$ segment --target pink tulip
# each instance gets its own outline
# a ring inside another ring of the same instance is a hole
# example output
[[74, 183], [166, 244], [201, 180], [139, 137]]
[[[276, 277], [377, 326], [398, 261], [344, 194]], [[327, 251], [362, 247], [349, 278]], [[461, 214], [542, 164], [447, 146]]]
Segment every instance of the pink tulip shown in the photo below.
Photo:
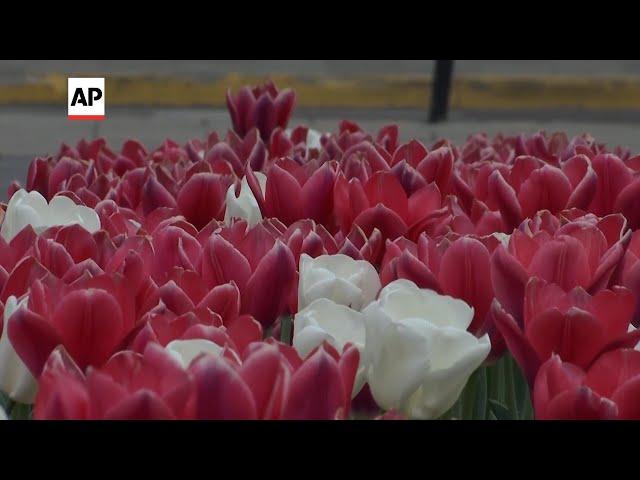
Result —
[[235, 132], [242, 137], [254, 126], [258, 129], [263, 140], [267, 140], [276, 126], [286, 128], [290, 116], [295, 104], [295, 93], [289, 89], [279, 91], [272, 82], [268, 82], [261, 86], [251, 87], [246, 86], [240, 89], [236, 95], [232, 96], [231, 91], [227, 90], [227, 105]]

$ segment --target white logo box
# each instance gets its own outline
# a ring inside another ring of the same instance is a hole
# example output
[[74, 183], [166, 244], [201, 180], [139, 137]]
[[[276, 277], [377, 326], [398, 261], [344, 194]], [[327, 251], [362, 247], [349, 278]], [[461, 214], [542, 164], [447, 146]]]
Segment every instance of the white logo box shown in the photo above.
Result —
[[104, 120], [105, 116], [105, 78], [68, 78], [68, 118], [72, 120]]

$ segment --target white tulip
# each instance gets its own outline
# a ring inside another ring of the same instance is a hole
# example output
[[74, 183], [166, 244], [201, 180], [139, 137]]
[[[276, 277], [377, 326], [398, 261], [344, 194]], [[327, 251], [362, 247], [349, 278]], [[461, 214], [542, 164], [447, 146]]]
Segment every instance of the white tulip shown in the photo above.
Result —
[[[226, 198], [225, 222], [228, 224], [232, 218], [238, 218], [246, 220], [248, 228], [252, 227], [261, 221], [262, 217], [258, 203], [249, 186], [245, 175], [241, 182], [240, 194], [237, 198], [235, 195], [235, 185], [231, 185], [227, 191]], [[258, 181], [263, 194], [266, 192], [266, 185], [267, 177], [263, 174], [259, 172], [255, 172]]]
[[[320, 140], [322, 136], [321, 132], [309, 128], [307, 131], [306, 143], [307, 149], [321, 149], [322, 147]], [[290, 129], [285, 130], [286, 135], [290, 138], [292, 130]]]
[[0, 390], [2, 391], [15, 401], [26, 404], [33, 404], [36, 396], [38, 385], [37, 381], [14, 349], [9, 339], [8, 331], [13, 313], [26, 304], [29, 298], [26, 295], [19, 303], [15, 296], [10, 296], [6, 302], [3, 316], [4, 322], [3, 334], [0, 338]]
[[320, 140], [323, 135], [319, 132], [312, 129], [308, 129], [306, 143], [308, 149], [320, 149], [322, 148]]
[[8, 242], [12, 239], [26, 226], [30, 225], [39, 233], [52, 226], [78, 224], [92, 233], [100, 229], [100, 221], [96, 212], [91, 208], [76, 204], [68, 197], [59, 195], [54, 197], [48, 205], [45, 198], [37, 191], [28, 192], [22, 189], [13, 194], [9, 202], [0, 231], [0, 235]]
[[355, 260], [344, 254], [330, 255], [324, 255], [314, 258], [303, 253], [300, 258], [298, 298], [298, 310], [304, 309], [316, 299], [327, 298], [339, 304], [347, 306], [356, 310], [360, 310], [374, 300], [381, 286], [378, 273], [371, 264], [363, 260]]
[[448, 410], [456, 401], [470, 376], [482, 363], [489, 354], [491, 347], [488, 334], [479, 339], [467, 331], [474, 314], [474, 310], [463, 301], [428, 290], [418, 288], [413, 282], [406, 280], [396, 280], [388, 285], [380, 292], [379, 299], [368, 306], [362, 312], [365, 318], [366, 338], [364, 359], [366, 376], [375, 400], [383, 408], [401, 410], [410, 417], [424, 419], [437, 418]]
[[360, 391], [365, 382], [364, 371], [364, 365], [362, 359], [366, 335], [363, 314], [343, 305], [339, 305], [328, 299], [322, 298], [316, 300], [295, 315], [294, 320], [293, 346], [298, 352], [302, 358], [306, 358], [311, 351], [326, 341], [341, 353], [348, 342], [357, 347], [361, 357], [352, 393], [353, 398]]
[[221, 356], [224, 350], [221, 346], [209, 340], [203, 339], [190, 339], [186, 340], [174, 340], [167, 344], [165, 348], [182, 366], [183, 368], [187, 368], [195, 358], [202, 354]]

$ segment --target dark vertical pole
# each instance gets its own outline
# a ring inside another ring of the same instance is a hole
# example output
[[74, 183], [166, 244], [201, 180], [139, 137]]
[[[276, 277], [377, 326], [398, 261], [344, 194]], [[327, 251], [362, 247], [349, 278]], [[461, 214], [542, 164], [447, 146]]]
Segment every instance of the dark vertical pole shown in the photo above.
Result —
[[447, 116], [453, 69], [453, 60], [438, 60], [436, 61], [430, 109], [429, 121], [433, 123], [445, 120]]

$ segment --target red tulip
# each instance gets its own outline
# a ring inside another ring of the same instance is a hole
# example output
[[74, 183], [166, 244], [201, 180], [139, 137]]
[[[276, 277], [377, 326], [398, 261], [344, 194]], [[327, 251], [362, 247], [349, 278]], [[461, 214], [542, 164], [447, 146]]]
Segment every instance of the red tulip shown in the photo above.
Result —
[[309, 355], [305, 361], [293, 374], [283, 413], [283, 419], [307, 419], [318, 420], [341, 419], [347, 418], [350, 409], [351, 395], [359, 360], [359, 352], [354, 346], [348, 345], [341, 356], [331, 347], [325, 343]]
[[[355, 347], [348, 346], [341, 355], [328, 345], [321, 346], [305, 360], [301, 359], [291, 347], [278, 343], [253, 342], [249, 345], [239, 362], [220, 356], [206, 354], [195, 358], [186, 371], [193, 379], [193, 401], [184, 401], [187, 389], [184, 383], [178, 382], [180, 397], [181, 415], [192, 413], [196, 419], [328, 419], [345, 418], [349, 413], [350, 395], [360, 355]], [[121, 375], [117, 367], [138, 358], [132, 352], [122, 352], [111, 359], [102, 371], [111, 366], [108, 373], [117, 372], [112, 377], [114, 381], [130, 385], [134, 383]], [[63, 397], [47, 385], [46, 393], [40, 393], [37, 402], [37, 407], [41, 412], [55, 399], [65, 406], [65, 399], [71, 404], [71, 396]], [[146, 346], [143, 360], [151, 356], [168, 362], [157, 345]], [[89, 410], [99, 406], [94, 404], [98, 398], [88, 398]], [[148, 411], [142, 410], [135, 413], [146, 418], [150, 416]], [[185, 378], [175, 372], [167, 380]], [[165, 409], [157, 408], [153, 413], [166, 415]], [[175, 385], [165, 381], [169, 387]], [[49, 370], [45, 369], [44, 378]]]
[[56, 349], [49, 358], [44, 368], [34, 409], [34, 419], [133, 419], [137, 420], [193, 418], [193, 387], [192, 380], [175, 359], [160, 346], [152, 344], [147, 347], [143, 355], [128, 351], [121, 352], [113, 356], [102, 368], [89, 370], [85, 376], [65, 354], [64, 350]]
[[521, 367], [531, 385], [540, 366], [555, 353], [559, 354], [564, 360], [586, 369], [604, 352], [617, 348], [633, 346], [640, 340], [640, 330], [628, 331], [634, 309], [634, 297], [626, 288], [614, 287], [610, 290], [602, 290], [592, 296], [579, 286], [568, 292], [563, 291], [559, 286], [534, 277], [527, 284], [524, 303], [524, 321], [521, 325], [511, 316], [502, 311], [495, 319], [497, 327], [503, 336], [509, 349]]
[[156, 230], [153, 235], [153, 248], [155, 253], [153, 263], [152, 277], [160, 284], [164, 284], [171, 272], [176, 268], [180, 268], [187, 270], [195, 271], [201, 254], [201, 247], [198, 241], [186, 231], [179, 227], [175, 226], [168, 226], [161, 229]]
[[197, 398], [196, 405], [196, 419], [277, 419], [281, 417], [283, 400], [288, 388], [291, 374], [288, 365], [276, 348], [262, 343], [261, 348], [255, 349], [245, 357], [240, 367], [220, 357], [206, 356], [196, 360], [189, 366], [195, 381]]
[[100, 219], [101, 229], [109, 233], [110, 236], [114, 238], [120, 235], [133, 235], [138, 232], [138, 227], [141, 221], [137, 214], [134, 211], [119, 205], [113, 200], [108, 199], [99, 202], [94, 208]]
[[520, 135], [515, 138], [514, 146], [516, 155], [528, 155], [537, 157], [549, 164], [558, 166], [560, 155], [564, 154], [568, 144], [568, 139], [564, 133], [556, 133], [548, 137], [544, 131], [531, 135]]
[[347, 181], [345, 177], [339, 174], [334, 187], [334, 209], [341, 231], [346, 234], [354, 224], [358, 225], [367, 236], [376, 228], [380, 231], [384, 239], [394, 239], [410, 232], [412, 237], [417, 237], [424, 228], [424, 224], [435, 211], [440, 208], [441, 200], [439, 189], [434, 184], [430, 184], [416, 191], [409, 199], [396, 178], [391, 172], [377, 172], [363, 185], [357, 178]]
[[236, 357], [240, 356], [248, 344], [262, 339], [262, 329], [259, 323], [248, 315], [237, 316], [223, 324], [219, 315], [213, 312], [198, 308], [178, 316], [169, 310], [149, 312], [142, 320], [147, 322], [139, 331], [131, 343], [131, 349], [140, 353], [144, 351], [148, 343], [152, 342], [165, 346], [174, 340], [197, 339], [204, 339], [212, 341], [221, 347], [230, 349], [234, 352]]
[[624, 258], [623, 268], [621, 274], [621, 284], [633, 292], [636, 298], [636, 307], [634, 315], [633, 324], [637, 327], [640, 323], [640, 232], [637, 231], [633, 234]]
[[533, 393], [533, 400], [536, 418], [541, 420], [556, 419], [577, 419], [582, 420], [605, 419], [618, 419], [635, 420], [640, 419], [639, 399], [640, 391], [640, 352], [632, 349], [616, 349], [601, 356], [586, 370], [567, 362], [563, 362], [558, 355], [554, 355], [542, 365], [536, 378]]
[[142, 210], [144, 215], [147, 215], [157, 208], [162, 207], [174, 208], [177, 206], [175, 198], [171, 194], [157, 179], [154, 175], [149, 175], [142, 188]]
[[[588, 206], [588, 210], [598, 216], [602, 216], [621, 210], [613, 209], [616, 205], [616, 201], [621, 193], [631, 182], [633, 177], [631, 169], [626, 166], [622, 160], [615, 155], [611, 154], [602, 154], [595, 156], [592, 160], [592, 166], [597, 176], [597, 186], [594, 198]], [[621, 209], [626, 205], [620, 204], [617, 206]]]
[[66, 285], [61, 281], [48, 278], [34, 281], [30, 289], [28, 307], [19, 310], [10, 326], [9, 333], [12, 344], [34, 376], [38, 376], [50, 352], [58, 345], [62, 344], [80, 367], [84, 369], [89, 365], [102, 365], [117, 348], [136, 325], [139, 313], [137, 306], [137, 296], [144, 303], [144, 296], [152, 294], [144, 282], [139, 282], [137, 291], [131, 276], [114, 273], [84, 278], [71, 285]]
[[211, 288], [232, 281], [243, 291], [251, 275], [252, 270], [251, 266], [245, 256], [230, 243], [221, 236], [215, 234], [210, 236], [202, 251], [200, 266], [200, 271], [204, 284], [207, 288]]
[[301, 219], [308, 218], [327, 225], [330, 223], [333, 205], [333, 190], [336, 176], [332, 165], [327, 163], [308, 174], [301, 167], [294, 165], [286, 159], [281, 159], [270, 166], [266, 174], [267, 178], [265, 192], [262, 191], [251, 170], [247, 170], [247, 179], [264, 217], [269, 218], [275, 218], [287, 225]]
[[296, 288], [296, 265], [291, 251], [282, 242], [277, 241], [270, 251], [266, 254], [258, 264], [248, 281], [245, 289], [242, 293], [242, 312], [251, 315], [265, 327], [269, 326], [276, 320], [278, 316], [286, 312], [288, 303], [292, 293]]
[[598, 219], [593, 216], [585, 216], [568, 222], [558, 229], [552, 222], [540, 229], [528, 220], [510, 236], [508, 247], [498, 246], [492, 255], [491, 264], [491, 277], [496, 297], [505, 309], [517, 319], [522, 318], [522, 306], [525, 285], [530, 277], [536, 276], [548, 282], [557, 283], [565, 292], [577, 287], [582, 287], [590, 293], [594, 293], [610, 284], [613, 275], [623, 258], [626, 245], [630, 238], [629, 233], [623, 235], [625, 224], [624, 218], [620, 215], [613, 215]]
[[253, 127], [257, 127], [263, 140], [268, 140], [273, 130], [277, 127], [286, 128], [295, 104], [295, 93], [289, 89], [279, 91], [272, 82], [268, 82], [261, 86], [252, 87], [244, 86], [234, 97], [228, 89], [226, 99], [229, 112], [235, 132], [242, 137]]
[[[490, 206], [495, 205], [500, 211], [507, 225], [513, 228], [519, 225], [524, 218], [533, 217], [539, 210], [549, 210], [553, 215], [566, 208], [577, 207], [583, 207], [591, 198], [580, 198], [580, 204], [576, 205], [568, 203], [572, 198], [573, 188], [566, 174], [558, 168], [547, 164], [535, 157], [521, 156], [516, 158], [506, 178], [500, 171], [496, 170], [488, 177], [488, 201]], [[586, 175], [579, 181], [590, 182], [593, 178]], [[592, 190], [578, 184], [575, 188], [583, 188], [595, 194]]]
[[221, 220], [224, 215], [224, 201], [226, 192], [231, 182], [231, 178], [227, 176], [223, 176], [210, 173], [199, 173], [192, 176], [181, 188], [177, 198], [177, 204], [181, 214], [198, 229], [202, 228], [213, 219]]

